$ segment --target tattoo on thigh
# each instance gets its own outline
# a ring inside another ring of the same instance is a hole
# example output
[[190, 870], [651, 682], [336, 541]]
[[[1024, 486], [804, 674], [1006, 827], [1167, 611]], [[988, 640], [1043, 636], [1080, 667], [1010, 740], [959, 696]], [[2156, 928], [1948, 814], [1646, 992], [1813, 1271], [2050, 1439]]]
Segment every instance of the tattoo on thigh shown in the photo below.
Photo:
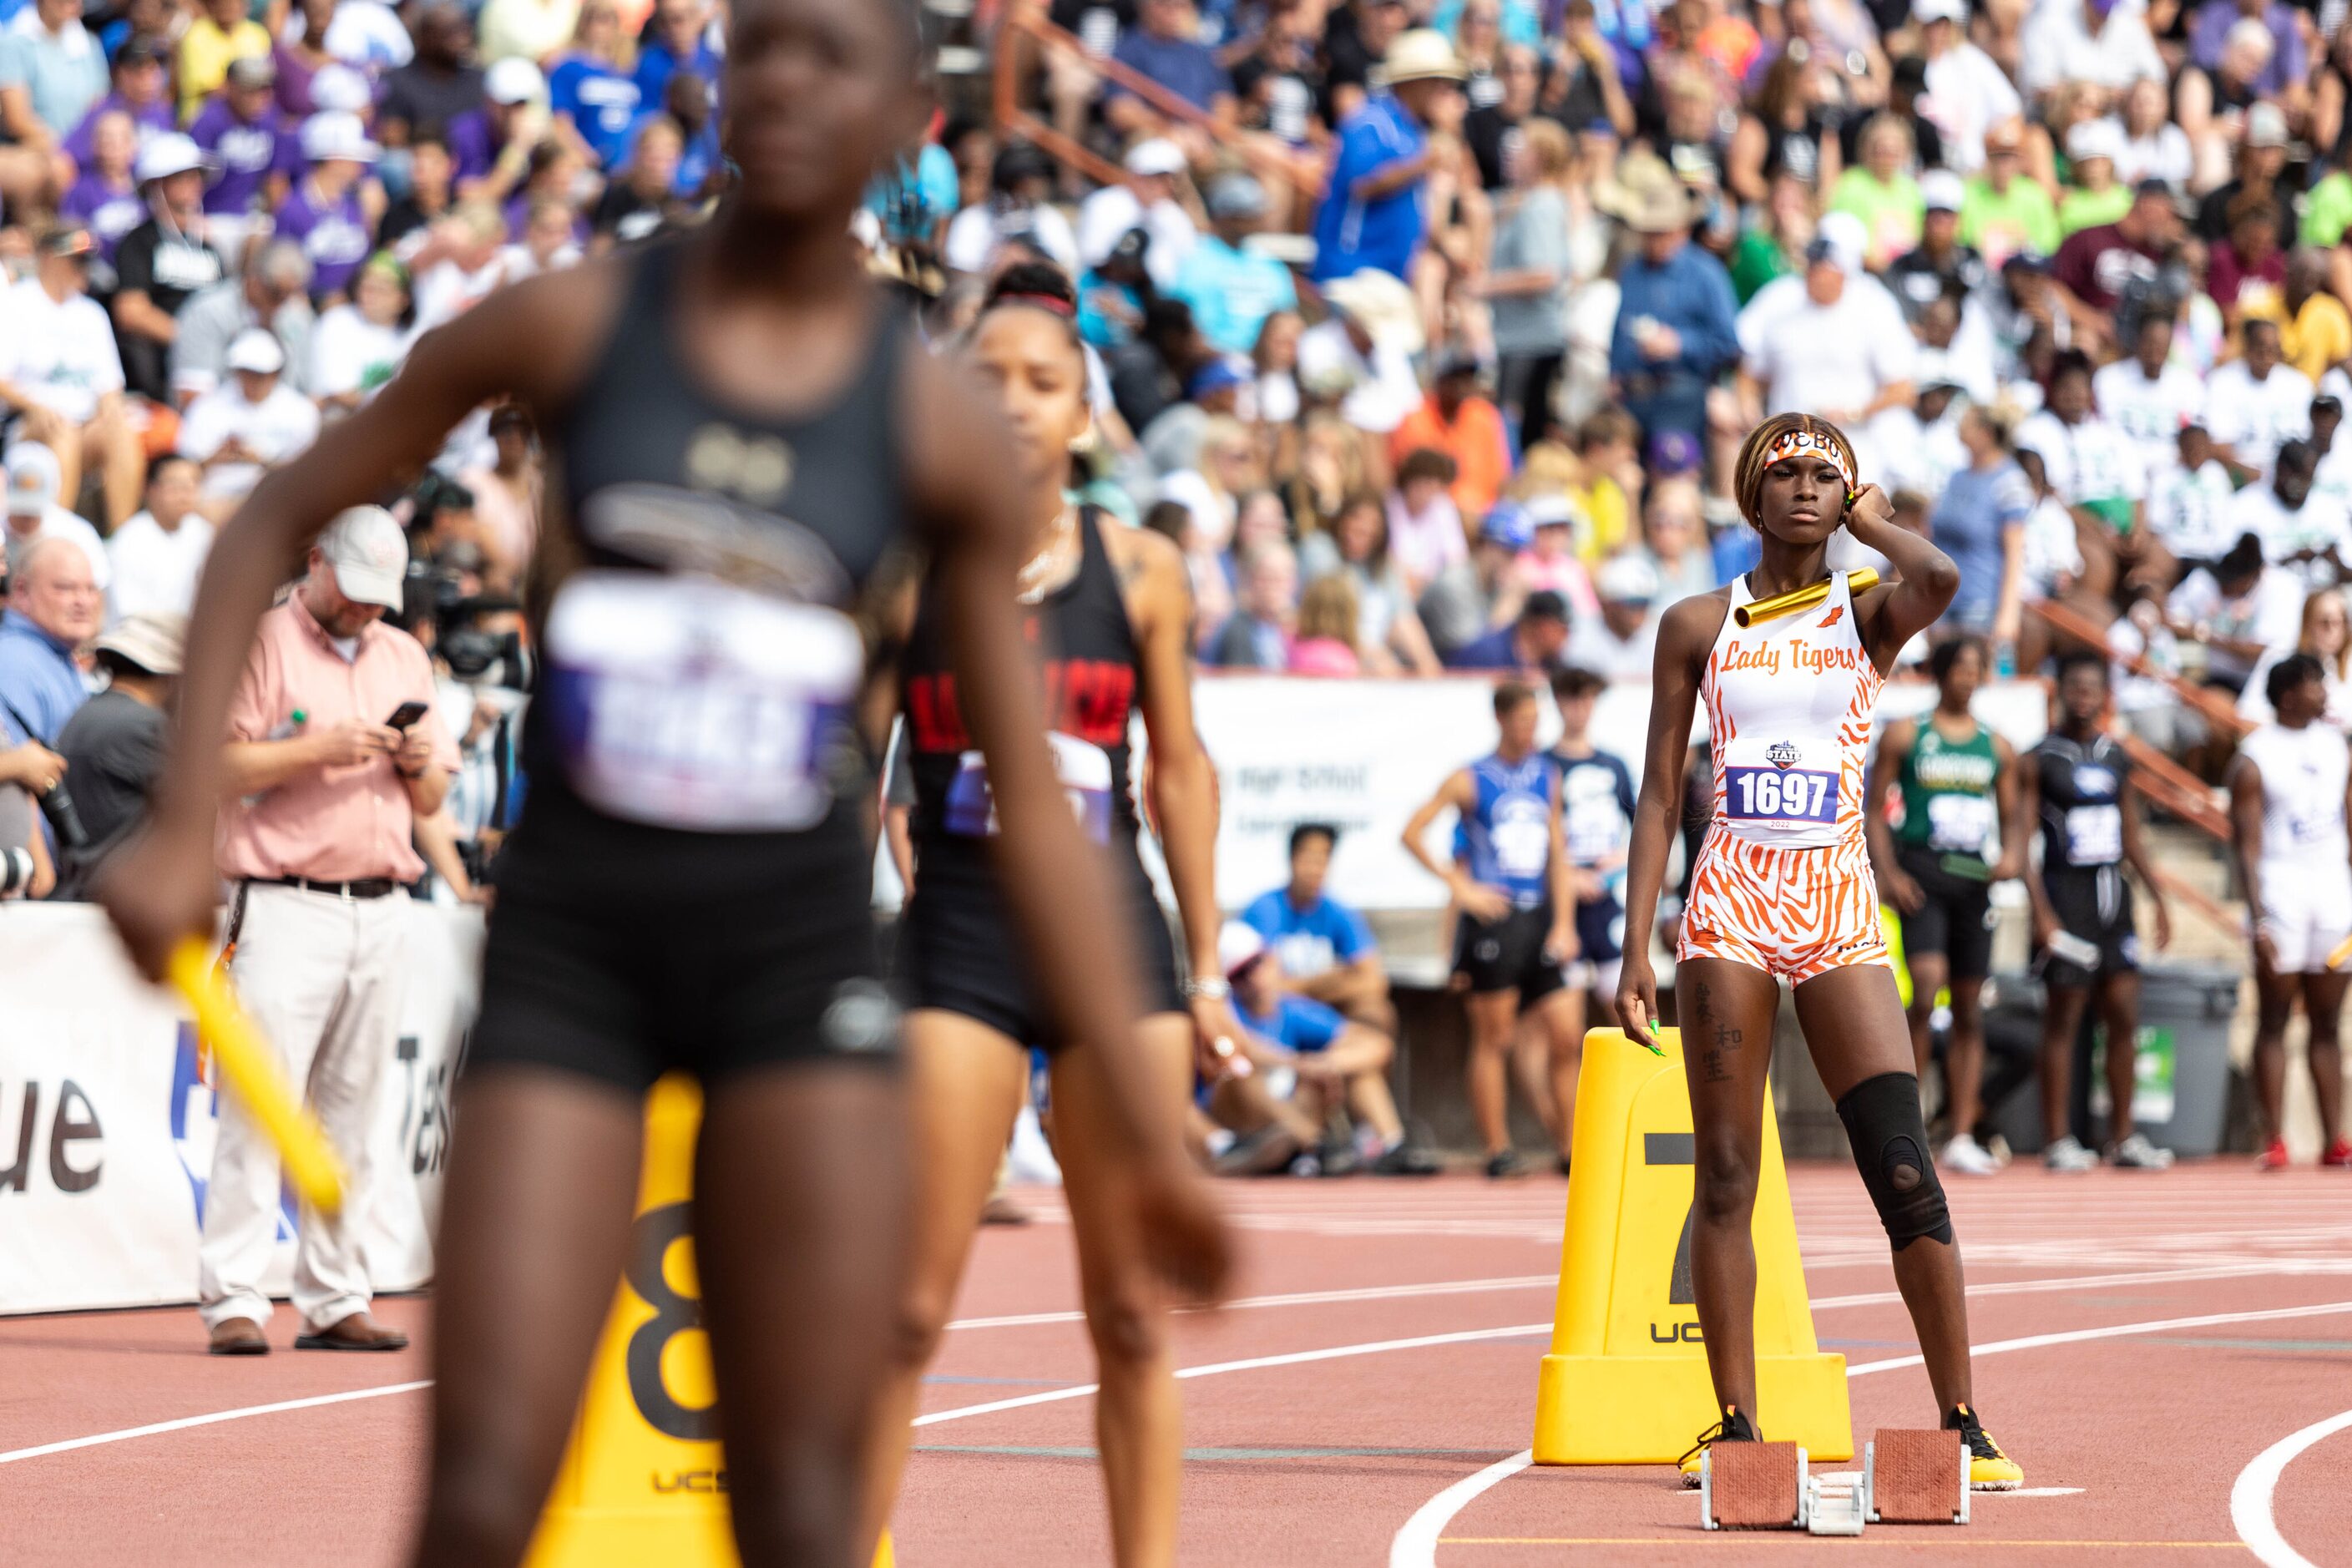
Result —
[[1706, 1083], [1723, 1084], [1732, 1082], [1735, 1075], [1726, 1067], [1725, 1058], [1727, 1052], [1735, 1053], [1741, 1048], [1744, 1037], [1741, 1029], [1718, 1025], [1715, 1031], [1715, 1043], [1703, 1053], [1702, 1061]]

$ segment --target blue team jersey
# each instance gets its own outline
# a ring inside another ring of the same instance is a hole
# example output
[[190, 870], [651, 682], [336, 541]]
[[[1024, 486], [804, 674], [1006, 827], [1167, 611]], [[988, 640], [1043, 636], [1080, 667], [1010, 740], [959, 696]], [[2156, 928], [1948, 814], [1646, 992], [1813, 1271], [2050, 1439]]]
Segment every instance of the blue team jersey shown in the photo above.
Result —
[[1519, 909], [1533, 909], [1546, 902], [1549, 895], [1550, 819], [1559, 776], [1553, 759], [1538, 752], [1510, 764], [1495, 755], [1477, 761], [1470, 770], [1475, 794], [1474, 806], [1464, 821], [1470, 875], [1475, 881], [1507, 891]]
[[1308, 978], [1352, 963], [1376, 946], [1367, 923], [1359, 913], [1325, 896], [1303, 910], [1293, 905], [1286, 889], [1276, 889], [1257, 899], [1242, 912], [1242, 920], [1259, 932], [1279, 959], [1285, 973], [1295, 978]]
[[629, 132], [643, 100], [637, 81], [615, 66], [583, 52], [569, 54], [557, 63], [549, 78], [550, 109], [569, 118], [603, 168], [612, 170], [625, 159]]
[[1629, 768], [1620, 758], [1600, 752], [1574, 759], [1555, 752], [1549, 754], [1560, 778], [1563, 837], [1570, 864], [1585, 868], [1622, 851], [1629, 842], [1635, 799]]
[[1234, 1012], [1242, 1025], [1263, 1042], [1300, 1054], [1312, 1054], [1325, 1051], [1344, 1028], [1347, 1021], [1339, 1013], [1319, 1002], [1286, 993], [1280, 997], [1273, 1015], [1261, 1016], [1247, 1010], [1237, 995], [1233, 999]]

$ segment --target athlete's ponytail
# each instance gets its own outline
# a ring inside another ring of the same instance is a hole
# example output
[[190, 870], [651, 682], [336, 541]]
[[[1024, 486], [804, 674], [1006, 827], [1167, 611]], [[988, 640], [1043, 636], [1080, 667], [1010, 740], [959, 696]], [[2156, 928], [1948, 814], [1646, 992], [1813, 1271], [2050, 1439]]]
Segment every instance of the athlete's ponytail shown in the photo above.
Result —
[[[1783, 445], [1790, 442], [1826, 448], [1849, 479], [1850, 488], [1858, 489], [1858, 458], [1845, 433], [1829, 421], [1809, 415], [1786, 413], [1764, 420], [1748, 436], [1741, 446], [1735, 466], [1734, 493], [1741, 516], [1752, 526], [1759, 526], [1759, 508], [1765, 470], [1789, 454]], [[1840, 497], [1841, 514], [1851, 498]]]

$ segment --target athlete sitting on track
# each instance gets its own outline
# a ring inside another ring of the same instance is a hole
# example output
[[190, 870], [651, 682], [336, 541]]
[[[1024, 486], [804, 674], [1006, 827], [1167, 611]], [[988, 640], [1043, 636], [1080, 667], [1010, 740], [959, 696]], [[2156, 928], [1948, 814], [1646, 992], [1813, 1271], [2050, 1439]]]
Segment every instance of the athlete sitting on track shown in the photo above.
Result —
[[2325, 668], [2310, 654], [2294, 654], [2272, 666], [2264, 689], [2276, 719], [2243, 738], [2230, 784], [2234, 847], [2246, 901], [2256, 916], [2252, 945], [2260, 1007], [2252, 1057], [2267, 1141], [2258, 1168], [2282, 1171], [2289, 1162], [2283, 1131], [2285, 1074], [2284, 1029], [2298, 1000], [2305, 1009], [2309, 1028], [2307, 1060], [2321, 1122], [2324, 1166], [2352, 1167], [2352, 1142], [2342, 1134], [2339, 1025], [2348, 976], [2328, 962], [2334, 949], [2352, 935], [2352, 837], [2347, 832], [2347, 775], [2352, 766], [2343, 734], [2322, 721], [2328, 697]]
[[[1993, 924], [1990, 886], [2020, 874], [2025, 819], [2019, 809], [2016, 759], [2007, 742], [1973, 716], [1969, 706], [1986, 672], [1985, 644], [1971, 634], [1939, 644], [1930, 655], [1929, 668], [1938, 688], [1938, 703], [1923, 721], [1895, 721], [1883, 732], [1865, 799], [1867, 829], [1883, 896], [1902, 913], [1902, 944], [1913, 987], [1909, 1016], [1916, 1070], [1924, 1080], [1931, 1062], [1931, 1021], [1939, 992], [1949, 986], [1951, 1023], [1945, 1068], [1945, 1107], [1953, 1134], [1939, 1156], [1945, 1167], [1969, 1175], [1997, 1174], [1999, 1163], [1975, 1139], [1985, 1049], [1980, 993], [1990, 968]], [[1887, 826], [1885, 785], [1890, 774], [1899, 788], [1903, 816], [1899, 830]], [[1997, 824], [2001, 837], [1999, 864], [1987, 864]]]
[[[1645, 931], [1654, 919], [1678, 815], [1695, 706], [1706, 702], [1716, 765], [1715, 815], [1696, 864], [1678, 942], [1676, 984], [1696, 1136], [1692, 1250], [1695, 1291], [1720, 1421], [1699, 1439], [1683, 1467], [1693, 1486], [1706, 1443], [1759, 1440], [1752, 1315], [1758, 1279], [1750, 1229], [1762, 1159], [1762, 1118], [1780, 980], [1790, 983], [1811, 1056], [1846, 1127], [1864, 1184], [1892, 1242], [1894, 1272], [1916, 1331], [1944, 1427], [1962, 1434], [1977, 1488], [2017, 1488], [2022, 1473], [1984, 1430], [1973, 1407], [1960, 1258], [1927, 1142], [1906, 1022], [1885, 946], [1864, 830], [1863, 773], [1874, 704], [1899, 650], [1940, 615], [1958, 589], [1958, 567], [1924, 538], [1895, 526], [1885, 493], [1859, 486], [1853, 447], [1834, 426], [1805, 415], [1768, 418], [1743, 443], [1734, 473], [1740, 511], [1761, 534], [1759, 565], [1727, 588], [1681, 601], [1664, 615], [1657, 651], [1646, 763], [1633, 831], [1626, 927]], [[1828, 544], [1842, 527], [1901, 574], [1853, 599], [1846, 574], [1832, 577], [1824, 604], [1741, 628], [1732, 609], [1828, 578]], [[1626, 952], [1616, 1005], [1623, 1027], [1639, 1039], [1658, 1025], [1656, 984], [1645, 943]]]

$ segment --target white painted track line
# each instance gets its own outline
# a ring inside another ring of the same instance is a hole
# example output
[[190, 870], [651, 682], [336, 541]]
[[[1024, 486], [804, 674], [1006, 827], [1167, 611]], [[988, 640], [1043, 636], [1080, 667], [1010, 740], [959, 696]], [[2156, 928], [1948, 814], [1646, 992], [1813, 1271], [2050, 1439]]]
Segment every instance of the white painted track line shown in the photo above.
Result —
[[2316, 1568], [2315, 1564], [2294, 1550], [2277, 1530], [2273, 1512], [2273, 1494], [2287, 1465], [2308, 1448], [2337, 1432], [2352, 1427], [2352, 1409], [2293, 1432], [2257, 1456], [2239, 1475], [2231, 1492], [2231, 1512], [2233, 1528], [2241, 1540], [2269, 1568]]

